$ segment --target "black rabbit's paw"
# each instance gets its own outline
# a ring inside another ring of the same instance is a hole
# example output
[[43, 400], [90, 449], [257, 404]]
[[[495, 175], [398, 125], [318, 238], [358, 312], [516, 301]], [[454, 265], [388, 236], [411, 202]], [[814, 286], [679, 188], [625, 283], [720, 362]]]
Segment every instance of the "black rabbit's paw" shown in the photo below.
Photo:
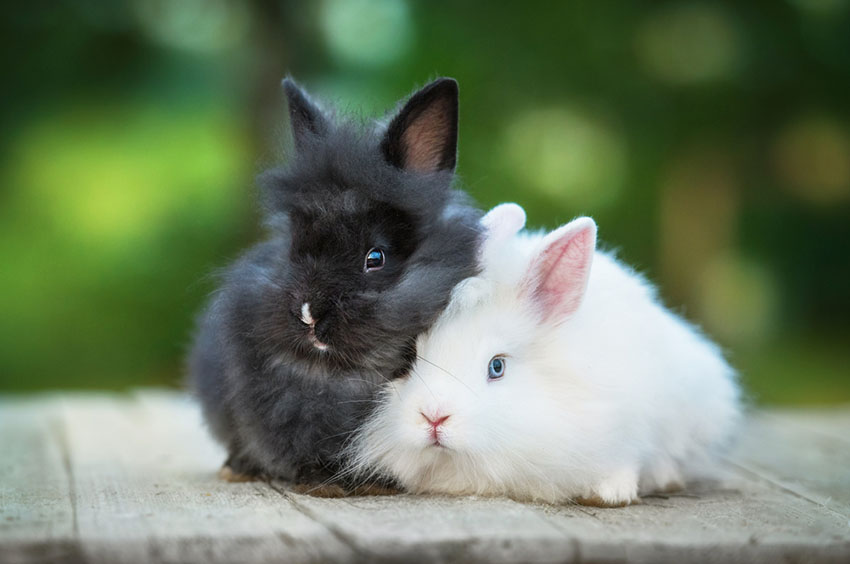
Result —
[[401, 489], [392, 486], [380, 484], [362, 484], [354, 487], [351, 491], [351, 496], [385, 496], [398, 495], [404, 493]]
[[337, 484], [320, 484], [300, 483], [292, 485], [291, 490], [295, 493], [314, 497], [329, 498], [337, 498], [346, 497], [350, 495], [348, 490]]
[[222, 480], [232, 483], [260, 481], [261, 477], [257, 475], [241, 473], [233, 470], [229, 465], [225, 465], [218, 471], [218, 477]]

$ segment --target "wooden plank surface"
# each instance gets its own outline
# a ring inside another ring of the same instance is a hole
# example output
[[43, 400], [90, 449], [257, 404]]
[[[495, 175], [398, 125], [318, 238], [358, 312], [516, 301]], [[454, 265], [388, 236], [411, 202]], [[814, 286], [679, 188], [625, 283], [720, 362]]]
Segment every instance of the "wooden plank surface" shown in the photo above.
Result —
[[448, 562], [577, 561], [678, 562], [694, 558], [715, 562], [788, 560], [818, 562], [850, 562], [850, 409], [755, 412], [719, 478], [696, 483], [678, 495], [645, 497], [642, 504], [622, 509], [598, 509], [567, 505], [524, 504], [505, 499], [454, 498], [410, 495], [324, 499], [295, 494], [279, 483], [224, 484], [215, 477], [225, 453], [206, 436], [196, 405], [180, 394], [147, 390], [130, 395], [57, 395], [28, 399], [0, 398], [0, 562], [274, 562], [430, 560]]
[[60, 403], [54, 400], [16, 401], [0, 399], [0, 560], [17, 561], [39, 561], [45, 559], [74, 559], [77, 555], [77, 532], [74, 505], [73, 481], [69, 473], [67, 444], [59, 414]]
[[844, 410], [825, 411], [818, 417], [813, 414], [797, 414], [787, 411], [754, 413], [749, 419], [747, 427], [729, 461], [744, 471], [749, 472], [800, 496], [844, 516], [850, 515], [850, 418]]
[[323, 526], [301, 513], [264, 484], [228, 484], [215, 479], [215, 473], [222, 460], [222, 453], [205, 435], [198, 412], [185, 398], [148, 393], [136, 398], [105, 400], [98, 398], [66, 402], [64, 408], [73, 473], [77, 484], [79, 536], [86, 561], [110, 563], [125, 560], [140, 562], [271, 562], [284, 553], [291, 562], [309, 561], [327, 551], [344, 557], [348, 549], [333, 538]]

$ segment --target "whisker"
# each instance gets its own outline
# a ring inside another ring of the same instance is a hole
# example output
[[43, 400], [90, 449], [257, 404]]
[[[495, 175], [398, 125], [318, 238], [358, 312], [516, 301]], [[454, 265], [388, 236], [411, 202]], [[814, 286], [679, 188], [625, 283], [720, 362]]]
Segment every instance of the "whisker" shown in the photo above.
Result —
[[459, 378], [453, 374], [449, 371], [427, 359], [417, 354], [417, 359], [422, 361], [436, 368], [441, 371], [450, 376], [467, 388], [471, 393], [477, 397], [478, 394], [468, 385]]
[[361, 403], [370, 403], [377, 404], [382, 402], [376, 398], [368, 398], [370, 399], [353, 400], [339, 401], [335, 403], [338, 405], [342, 404]]
[[411, 368], [410, 372], [418, 378], [426, 388], [431, 395], [434, 400], [437, 400], [436, 396], [428, 385], [424, 378], [423, 378], [415, 368]]

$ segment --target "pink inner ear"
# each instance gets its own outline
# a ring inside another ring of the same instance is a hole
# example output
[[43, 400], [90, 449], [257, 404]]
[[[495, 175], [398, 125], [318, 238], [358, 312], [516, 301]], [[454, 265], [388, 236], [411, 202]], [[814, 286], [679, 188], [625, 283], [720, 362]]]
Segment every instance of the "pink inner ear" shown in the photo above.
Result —
[[553, 319], [558, 320], [571, 315], [576, 311], [582, 302], [590, 272], [596, 241], [596, 226], [590, 218], [580, 218], [552, 233], [549, 237], [555, 237], [533, 263], [531, 272], [532, 298], [540, 305], [545, 320]]
[[423, 111], [407, 128], [403, 134], [402, 138], [406, 151], [405, 167], [419, 172], [432, 172], [439, 169], [444, 152], [449, 141], [447, 136], [451, 130], [451, 122], [444, 103], [434, 103]]

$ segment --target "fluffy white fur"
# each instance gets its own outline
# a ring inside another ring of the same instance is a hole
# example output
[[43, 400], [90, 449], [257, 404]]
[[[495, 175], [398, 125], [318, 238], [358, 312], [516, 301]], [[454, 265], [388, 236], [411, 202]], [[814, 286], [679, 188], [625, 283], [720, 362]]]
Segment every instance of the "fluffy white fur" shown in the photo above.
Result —
[[[520, 207], [509, 203], [492, 210], [483, 220], [489, 231], [482, 253], [483, 274], [460, 283], [439, 322], [417, 342], [419, 359], [408, 377], [386, 385], [379, 407], [352, 445], [356, 471], [390, 475], [411, 492], [492, 495], [556, 502], [586, 499], [605, 505], [631, 504], [642, 492], [681, 486], [690, 468], [705, 462], [730, 439], [741, 412], [735, 371], [726, 363], [720, 350], [690, 324], [661, 306], [652, 285], [608, 253], [595, 250], [596, 224], [582, 217], [548, 235], [519, 232], [526, 216]], [[488, 381], [488, 364], [495, 355], [506, 356], [505, 375], [499, 380]], [[433, 427], [424, 417], [450, 416], [439, 428], [439, 446], [433, 445]], [[590, 275], [581, 277], [582, 264]]]

